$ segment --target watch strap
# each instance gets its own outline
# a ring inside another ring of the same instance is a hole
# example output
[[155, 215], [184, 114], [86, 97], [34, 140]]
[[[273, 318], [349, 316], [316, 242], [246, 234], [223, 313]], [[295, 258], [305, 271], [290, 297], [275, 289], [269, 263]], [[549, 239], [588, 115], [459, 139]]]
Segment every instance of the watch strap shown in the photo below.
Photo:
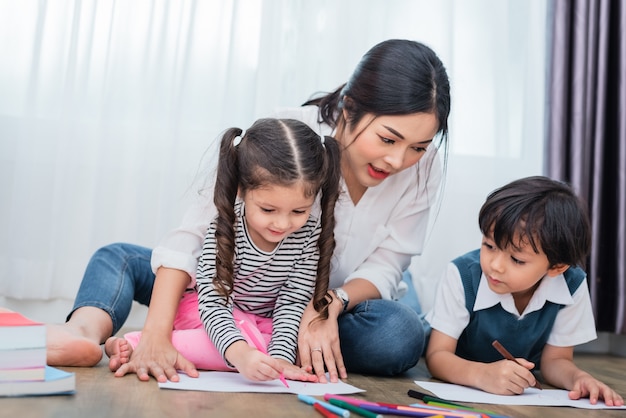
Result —
[[337, 299], [339, 299], [342, 303], [343, 304], [342, 313], [347, 311], [349, 303], [349, 298], [347, 293], [344, 289], [340, 288], [334, 288], [336, 289], [332, 289], [332, 291]]

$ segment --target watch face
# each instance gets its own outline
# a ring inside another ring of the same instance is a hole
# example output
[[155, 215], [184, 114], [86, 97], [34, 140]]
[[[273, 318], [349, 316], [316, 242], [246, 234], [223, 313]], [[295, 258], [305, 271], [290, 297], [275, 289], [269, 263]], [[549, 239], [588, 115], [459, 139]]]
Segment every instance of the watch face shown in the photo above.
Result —
[[349, 303], [349, 298], [347, 293], [341, 288], [336, 288], [335, 290], [334, 288], [335, 295], [342, 301], [343, 305], [343, 308], [344, 312], [347, 308]]

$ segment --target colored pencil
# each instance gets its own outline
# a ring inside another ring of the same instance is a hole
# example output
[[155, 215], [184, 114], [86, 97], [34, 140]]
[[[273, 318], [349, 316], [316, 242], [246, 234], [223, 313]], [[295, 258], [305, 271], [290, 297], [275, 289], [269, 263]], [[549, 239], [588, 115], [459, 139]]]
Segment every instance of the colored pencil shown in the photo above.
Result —
[[335, 418], [339, 415], [337, 415], [326, 409], [319, 403], [314, 403], [313, 405], [314, 409], [318, 411], [320, 413], [326, 418]]
[[331, 394], [328, 393], [324, 395], [324, 399], [329, 402], [331, 398], [337, 399], [342, 401], [356, 406], [360, 406], [362, 404], [366, 404], [377, 405], [377, 403], [368, 401], [358, 398], [341, 395]]
[[324, 399], [329, 401], [333, 399], [340, 400], [344, 402], [360, 408], [381, 414], [412, 416], [421, 416], [423, 417], [437, 415], [443, 415], [446, 417], [452, 417], [461, 418], [465, 417], [474, 418], [479, 417], [483, 414], [479, 412], [466, 409], [455, 409], [448, 407], [444, 408], [426, 404], [417, 406], [385, 403], [368, 401], [357, 398], [346, 396], [330, 394], [325, 394]]
[[362, 416], [368, 418], [383, 418], [382, 415], [376, 413], [371, 411], [369, 411], [360, 407], [341, 400], [337, 399], [331, 397], [328, 402], [339, 407], [343, 408]]
[[465, 405], [459, 404], [454, 403], [447, 400], [430, 395], [424, 393], [409, 389], [407, 394], [411, 397], [422, 400], [426, 403], [435, 402], [443, 403], [452, 406], [465, 407]]
[[297, 396], [299, 400], [308, 404], [313, 405], [316, 403], [318, 403], [326, 409], [333, 413], [342, 417], [347, 418], [350, 416], [350, 411], [347, 410], [334, 405], [332, 405], [326, 402], [321, 401], [311, 396], [302, 394], [298, 394]]

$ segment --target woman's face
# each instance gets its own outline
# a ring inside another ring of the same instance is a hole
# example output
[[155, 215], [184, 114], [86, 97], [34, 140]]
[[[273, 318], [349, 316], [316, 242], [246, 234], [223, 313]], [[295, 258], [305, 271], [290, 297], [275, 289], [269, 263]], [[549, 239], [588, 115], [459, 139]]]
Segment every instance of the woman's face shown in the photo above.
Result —
[[387, 115], [383, 116], [365, 115], [359, 123], [354, 127], [347, 126], [343, 136], [340, 140], [345, 148], [342, 155], [342, 172], [349, 186], [366, 188], [376, 186], [389, 177], [415, 164], [422, 158], [437, 132], [439, 125], [436, 115], [432, 113], [416, 113], [404, 115]]

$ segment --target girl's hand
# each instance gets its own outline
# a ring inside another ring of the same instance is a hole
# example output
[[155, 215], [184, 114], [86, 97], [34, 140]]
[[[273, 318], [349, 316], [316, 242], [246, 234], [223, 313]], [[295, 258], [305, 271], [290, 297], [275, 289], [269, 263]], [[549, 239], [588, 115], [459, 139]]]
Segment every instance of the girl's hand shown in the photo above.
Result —
[[309, 302], [302, 316], [299, 330], [298, 343], [299, 360], [303, 370], [314, 372], [320, 383], [327, 383], [325, 367], [329, 374], [331, 382], [338, 382], [338, 377], [347, 378], [347, 374], [341, 353], [337, 319], [343, 307], [340, 301], [334, 299], [329, 308], [329, 317], [325, 320], [317, 319], [318, 314]]
[[308, 382], [317, 383], [318, 381], [318, 377], [305, 369], [292, 364], [285, 360], [281, 359], [276, 359], [281, 363], [283, 367], [283, 374], [286, 379], [293, 380]]
[[193, 364], [182, 356], [174, 347], [169, 338], [161, 339], [155, 339], [150, 337], [148, 333], [143, 333], [141, 338], [137, 346], [132, 353], [129, 362], [121, 365], [115, 373], [115, 376], [120, 377], [130, 373], [136, 373], [140, 381], [148, 381], [151, 375], [159, 382], [163, 383], [169, 380], [175, 382], [179, 381], [177, 370], [182, 371], [191, 377], [198, 377], [199, 373]]
[[605, 384], [597, 380], [587, 373], [583, 372], [575, 380], [573, 388], [569, 393], [569, 398], [575, 400], [586, 397], [588, 397], [591, 404], [596, 404], [599, 399], [603, 399], [607, 406], [620, 406], [624, 405], [624, 400], [621, 396]]
[[529, 371], [534, 368], [535, 364], [524, 359], [518, 358], [517, 360], [520, 364], [507, 360], [502, 360], [490, 363], [484, 363], [481, 368], [482, 372], [479, 377], [479, 382], [477, 386], [481, 389], [488, 392], [501, 395], [514, 395], [523, 393], [526, 388], [533, 386], [536, 382], [534, 375]]
[[237, 341], [229, 346], [226, 351], [226, 356], [229, 362], [245, 377], [250, 380], [257, 381], [265, 381], [279, 379], [280, 375], [283, 371], [284, 365], [281, 360], [275, 359], [250, 346], [244, 341]]

